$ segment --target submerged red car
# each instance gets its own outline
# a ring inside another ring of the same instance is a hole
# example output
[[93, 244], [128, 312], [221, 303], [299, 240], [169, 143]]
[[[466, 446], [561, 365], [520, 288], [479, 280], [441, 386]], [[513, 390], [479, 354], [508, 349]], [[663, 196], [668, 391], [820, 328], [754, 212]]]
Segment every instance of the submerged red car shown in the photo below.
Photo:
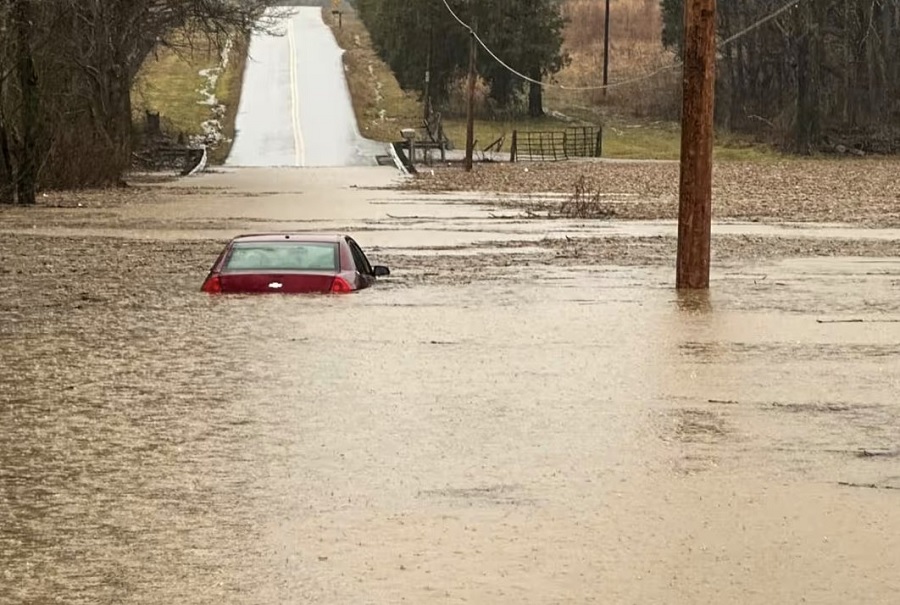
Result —
[[390, 275], [388, 267], [371, 264], [360, 246], [350, 236], [337, 234], [270, 233], [236, 237], [228, 243], [213, 265], [201, 289], [209, 294], [308, 293], [349, 293], [372, 286], [378, 277]]

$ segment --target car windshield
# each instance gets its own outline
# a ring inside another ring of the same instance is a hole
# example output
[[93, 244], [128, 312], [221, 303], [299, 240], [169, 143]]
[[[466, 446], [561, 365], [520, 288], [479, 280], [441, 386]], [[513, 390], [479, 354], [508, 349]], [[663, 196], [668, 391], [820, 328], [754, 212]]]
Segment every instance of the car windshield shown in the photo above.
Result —
[[255, 270], [270, 271], [274, 270], [293, 271], [318, 271], [337, 272], [339, 267], [338, 245], [333, 243], [301, 242], [247, 242], [245, 243], [235, 243], [223, 269], [227, 271], [251, 271]]

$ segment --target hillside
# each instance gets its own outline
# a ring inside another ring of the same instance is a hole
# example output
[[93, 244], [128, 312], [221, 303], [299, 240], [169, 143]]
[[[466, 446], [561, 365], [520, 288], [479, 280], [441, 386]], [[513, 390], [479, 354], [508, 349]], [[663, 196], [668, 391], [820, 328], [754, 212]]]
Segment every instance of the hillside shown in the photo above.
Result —
[[[673, 53], [663, 48], [661, 41], [662, 24], [659, 0], [618, 0], [612, 3], [610, 17], [610, 43], [609, 82], [612, 86], [605, 95], [600, 90], [580, 91], [548, 90], [548, 100], [551, 105], [566, 107], [603, 105], [604, 113], [627, 113], [635, 116], [675, 118], [678, 112], [679, 92], [678, 86], [680, 82], [677, 72], [664, 72], [646, 80], [623, 86], [618, 83], [646, 76], [671, 63], [675, 59]], [[571, 58], [571, 64], [557, 76], [556, 82], [569, 87], [592, 87], [602, 84], [604, 3], [597, 0], [565, 0], [564, 10], [569, 22], [565, 32], [565, 48]]]

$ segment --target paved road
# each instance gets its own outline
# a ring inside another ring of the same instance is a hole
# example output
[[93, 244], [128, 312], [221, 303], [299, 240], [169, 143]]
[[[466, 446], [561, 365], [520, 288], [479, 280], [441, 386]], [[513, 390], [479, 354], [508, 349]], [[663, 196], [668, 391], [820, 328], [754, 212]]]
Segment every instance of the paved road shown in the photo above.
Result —
[[227, 166], [295, 167], [374, 165], [376, 154], [385, 152], [383, 145], [364, 139], [359, 133], [344, 75], [341, 50], [329, 29], [322, 20], [320, 8], [302, 7], [279, 24], [275, 35], [257, 34], [251, 42], [242, 96], [237, 117], [237, 136]]

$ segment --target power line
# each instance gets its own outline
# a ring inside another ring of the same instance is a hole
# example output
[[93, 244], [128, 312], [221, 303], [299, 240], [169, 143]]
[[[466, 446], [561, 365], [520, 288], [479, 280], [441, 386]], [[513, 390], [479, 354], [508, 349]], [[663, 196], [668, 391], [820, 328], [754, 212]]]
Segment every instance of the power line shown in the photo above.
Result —
[[765, 24], [798, 5], [798, 4], [804, 0], [792, 0], [784, 6], [733, 35], [723, 41], [719, 46], [725, 46], [742, 37]]
[[[530, 83], [547, 88], [555, 88], [571, 91], [592, 91], [616, 88], [648, 80], [662, 73], [679, 68], [682, 64], [674, 63], [663, 67], [644, 75], [606, 85], [584, 86], [576, 87], [536, 80], [525, 75], [511, 67], [505, 62], [483, 41], [469, 24], [462, 20], [452, 8], [447, 0], [442, 1], [447, 10], [454, 19], [473, 36], [478, 43], [497, 63], [516, 76]], [[787, 4], [750, 25], [746, 28], [726, 39], [717, 46], [720, 48], [726, 46], [741, 38], [796, 6], [804, 0], [790, 0]]]

